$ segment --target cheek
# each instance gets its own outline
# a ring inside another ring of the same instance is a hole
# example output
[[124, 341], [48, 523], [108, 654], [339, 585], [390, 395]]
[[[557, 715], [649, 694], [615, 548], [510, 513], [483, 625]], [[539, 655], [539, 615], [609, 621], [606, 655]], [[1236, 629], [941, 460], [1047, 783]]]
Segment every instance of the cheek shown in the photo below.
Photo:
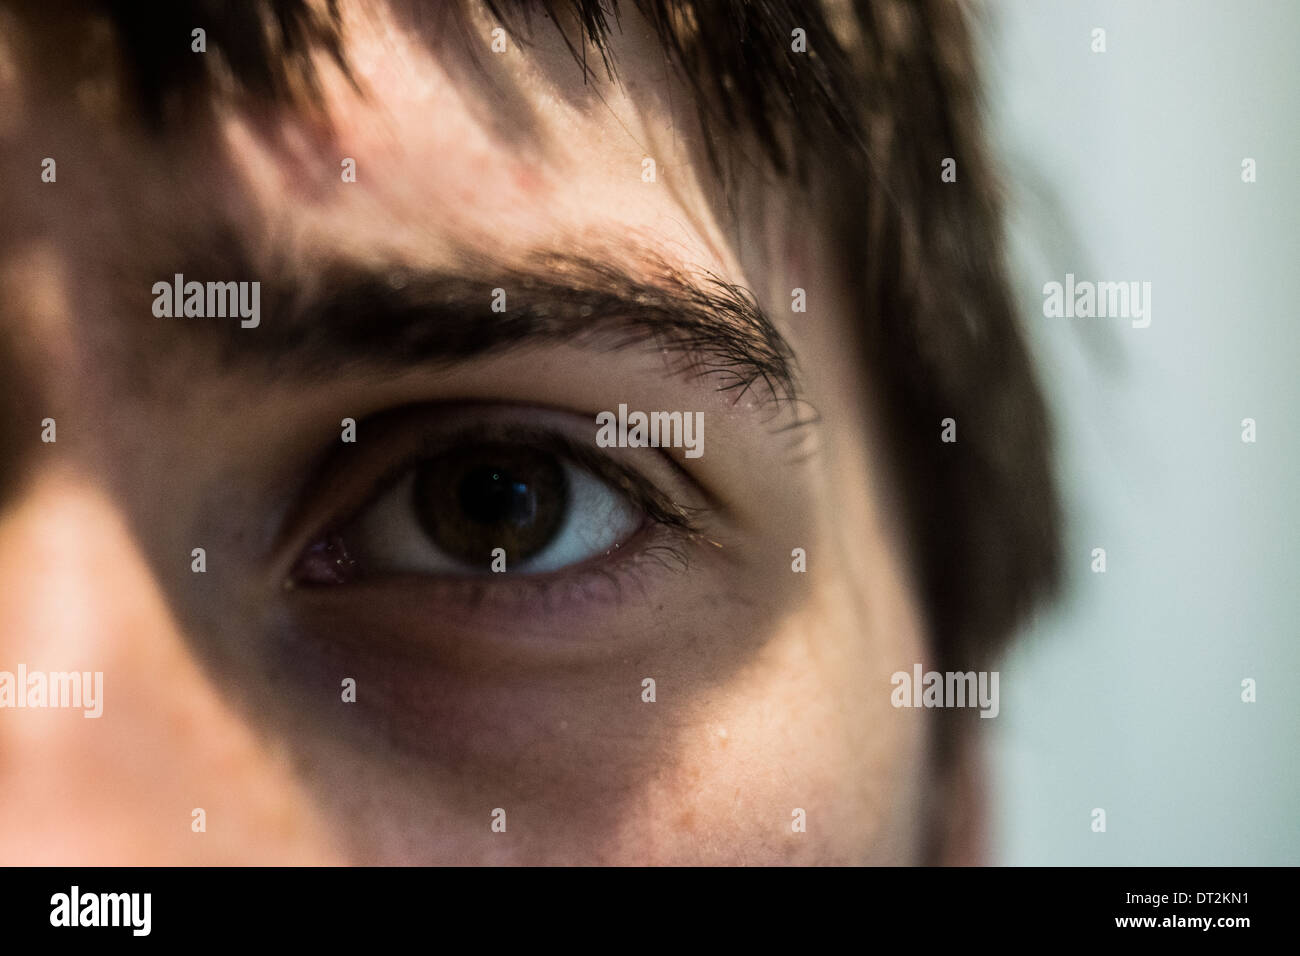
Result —
[[925, 734], [922, 711], [891, 708], [884, 659], [895, 640], [836, 627], [837, 615], [824, 608], [793, 617], [753, 664], [697, 705], [668, 765], [648, 769], [642, 798], [624, 819], [615, 843], [628, 861], [690, 863], [901, 864], [915, 862], [921, 827], [920, 807]]
[[[313, 742], [311, 792], [321, 795], [355, 861], [627, 864], [908, 863], [916, 860], [924, 711], [890, 707], [888, 675], [915, 635], [855, 612], [848, 587], [813, 596], [731, 667], [702, 651], [710, 642], [674, 643], [662, 658], [632, 654], [558, 683], [535, 673], [513, 679], [498, 666], [472, 682], [473, 694], [453, 681], [419, 706], [441, 709], [416, 721], [430, 735], [424, 750], [381, 757], [383, 739], [362, 746], [339, 733], [320, 740], [317, 717], [286, 733], [290, 739]], [[715, 645], [741, 643], [771, 618], [733, 613], [713, 616], [703, 629]], [[508, 811], [509, 835], [490, 832], [489, 814], [499, 806]], [[656, 701], [644, 701], [640, 677], [657, 675]], [[366, 676], [357, 683], [374, 699], [383, 682]], [[685, 621], [663, 621], [664, 634], [687, 630]], [[390, 709], [410, 716], [415, 706]], [[394, 723], [387, 736], [403, 736]]]

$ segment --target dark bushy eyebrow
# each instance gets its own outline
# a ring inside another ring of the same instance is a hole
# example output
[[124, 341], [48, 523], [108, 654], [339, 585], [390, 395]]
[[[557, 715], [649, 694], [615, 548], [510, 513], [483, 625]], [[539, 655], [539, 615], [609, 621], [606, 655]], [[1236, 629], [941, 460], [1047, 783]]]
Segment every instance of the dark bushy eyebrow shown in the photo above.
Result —
[[[796, 399], [796, 371], [793, 351], [748, 290], [706, 272], [692, 277], [668, 268], [658, 269], [653, 280], [639, 280], [611, 264], [565, 254], [535, 256], [526, 269], [502, 271], [480, 265], [467, 274], [335, 263], [318, 268], [315, 279], [299, 279], [289, 270], [261, 276], [261, 323], [256, 329], [241, 329], [237, 323], [224, 323], [224, 360], [235, 365], [272, 361], [277, 369], [308, 378], [332, 377], [351, 365], [447, 366], [525, 346], [567, 342], [599, 353], [642, 347], [665, 351], [674, 371], [710, 379], [718, 389], [736, 391], [737, 398], [752, 390], [761, 401], [787, 402]], [[504, 293], [504, 311], [492, 311], [496, 289]]]

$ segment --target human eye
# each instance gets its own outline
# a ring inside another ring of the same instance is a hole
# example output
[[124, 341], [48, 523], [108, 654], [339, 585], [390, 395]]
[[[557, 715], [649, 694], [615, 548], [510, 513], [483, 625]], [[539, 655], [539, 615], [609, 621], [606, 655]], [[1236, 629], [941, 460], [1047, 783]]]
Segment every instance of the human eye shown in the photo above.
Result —
[[532, 586], [610, 573], [650, 557], [685, 564], [684, 545], [698, 535], [691, 491], [671, 463], [650, 448], [616, 455], [594, 446], [592, 417], [533, 407], [447, 405], [402, 411], [358, 424], [359, 441], [334, 455], [312, 508], [320, 524], [296, 560], [289, 582], [294, 587], [336, 587], [381, 580], [435, 579], [444, 587], [473, 583], [478, 589], [498, 581], [529, 577]]

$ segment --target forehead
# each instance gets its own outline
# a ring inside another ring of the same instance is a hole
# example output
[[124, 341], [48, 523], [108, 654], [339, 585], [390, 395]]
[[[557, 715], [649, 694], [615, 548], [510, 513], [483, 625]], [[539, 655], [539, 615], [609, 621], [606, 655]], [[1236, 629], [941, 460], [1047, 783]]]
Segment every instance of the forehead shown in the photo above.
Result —
[[[812, 351], [831, 329], [786, 326], [791, 284], [812, 289], [825, 281], [825, 237], [784, 227], [798, 197], [755, 174], [725, 201], [706, 152], [696, 99], [668, 63], [655, 31], [628, 6], [608, 47], [618, 78], [610, 76], [594, 53], [586, 71], [567, 43], [580, 35], [578, 25], [538, 17], [516, 37], [476, 4], [344, 4], [340, 6], [343, 73], [323, 51], [313, 54], [320, 88], [305, 106], [220, 105], [214, 122], [182, 133], [150, 134], [132, 120], [126, 94], [117, 91], [118, 110], [102, 108], [114, 95], [79, 87], [60, 123], [40, 134], [62, 163], [58, 190], [25, 187], [41, 239], [56, 238], [50, 258], [21, 258], [63, 288], [67, 303], [93, 301], [99, 308], [91, 327], [66, 338], [68, 358], [44, 362], [107, 366], [103, 357], [131, 350], [193, 345], [190, 325], [159, 323], [140, 305], [142, 291], [194, 261], [210, 273], [192, 278], [253, 279], [286, 260], [308, 274], [340, 261], [453, 273], [485, 264], [502, 271], [556, 252], [603, 262], [638, 279], [665, 265], [691, 273], [709, 272], [753, 291], [791, 341]], [[86, 316], [69, 307], [69, 329]]]
[[291, 222], [291, 241], [309, 247], [319, 244], [361, 258], [383, 255], [425, 266], [450, 266], [467, 257], [514, 263], [536, 250], [562, 250], [607, 257], [621, 246], [653, 245], [668, 261], [735, 276], [739, 270], [719, 216], [715, 185], [700, 155], [700, 135], [692, 100], [665, 64], [655, 35], [630, 11], [613, 43], [620, 79], [612, 80], [601, 69], [586, 77], [561, 34], [577, 27], [540, 20], [527, 33], [527, 50], [474, 4], [460, 13], [422, 14], [403, 7], [343, 7], [343, 51], [350, 79], [321, 58], [321, 103], [328, 126], [228, 113], [220, 123], [234, 180], [272, 230]]

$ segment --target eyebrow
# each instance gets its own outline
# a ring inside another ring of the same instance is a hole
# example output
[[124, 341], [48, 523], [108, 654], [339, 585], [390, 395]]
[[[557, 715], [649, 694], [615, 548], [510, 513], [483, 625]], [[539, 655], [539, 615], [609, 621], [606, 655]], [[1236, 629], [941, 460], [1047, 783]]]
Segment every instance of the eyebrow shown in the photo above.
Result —
[[[242, 329], [237, 322], [215, 321], [223, 331], [222, 362], [233, 365], [266, 362], [304, 378], [325, 378], [361, 364], [446, 367], [516, 348], [545, 343], [567, 343], [603, 352], [645, 347], [666, 353], [673, 372], [710, 379], [719, 391], [735, 391], [737, 400], [752, 390], [764, 401], [783, 403], [798, 400], [795, 353], [747, 289], [707, 272], [692, 275], [661, 265], [651, 279], [641, 280], [608, 263], [560, 252], [532, 257], [526, 267], [505, 271], [477, 266], [472, 275], [335, 261], [315, 267], [311, 277], [295, 276], [293, 270], [274, 270], [261, 278], [261, 322], [257, 328]], [[504, 310], [493, 311], [493, 301], [504, 293]]]

